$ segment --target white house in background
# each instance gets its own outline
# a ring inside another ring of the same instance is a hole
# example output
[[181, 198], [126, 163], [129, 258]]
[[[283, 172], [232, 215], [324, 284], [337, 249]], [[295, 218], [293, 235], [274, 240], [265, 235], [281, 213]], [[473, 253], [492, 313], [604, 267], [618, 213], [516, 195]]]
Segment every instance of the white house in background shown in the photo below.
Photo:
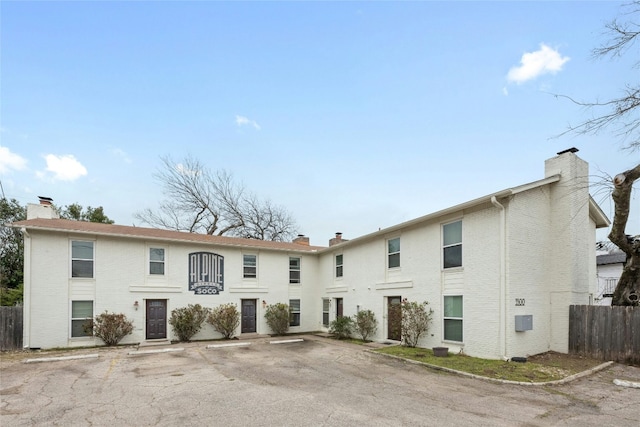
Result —
[[595, 304], [611, 306], [612, 297], [623, 270], [626, 259], [626, 254], [622, 252], [613, 252], [615, 253], [597, 255], [596, 259], [597, 269], [597, 290], [595, 296]]
[[[588, 164], [576, 156], [574, 148], [546, 161], [544, 179], [516, 186], [357, 238], [344, 240], [339, 232], [328, 247], [313, 247], [303, 235], [290, 244], [185, 233], [155, 229], [62, 220], [48, 205], [30, 205], [28, 219], [12, 225], [22, 229], [25, 239], [24, 347], [36, 348], [95, 345], [101, 342], [83, 331], [84, 320], [104, 311], [121, 312], [134, 320], [135, 331], [122, 342], [133, 343], [174, 338], [166, 320], [172, 309], [196, 303], [210, 307], [229, 302], [237, 304], [243, 314], [239, 334], [270, 333], [263, 316], [266, 305], [284, 301], [292, 307], [291, 332], [323, 331], [338, 315], [352, 315], [363, 309], [374, 310], [379, 323], [375, 341], [400, 339], [394, 317], [387, 314], [403, 300], [428, 301], [435, 312], [429, 335], [419, 343], [424, 347], [445, 346], [477, 357], [496, 358], [531, 355], [551, 350], [567, 352], [569, 305], [592, 303], [596, 290], [595, 229], [610, 225], [607, 218], [588, 193]], [[212, 339], [221, 337], [208, 324], [194, 339]]]

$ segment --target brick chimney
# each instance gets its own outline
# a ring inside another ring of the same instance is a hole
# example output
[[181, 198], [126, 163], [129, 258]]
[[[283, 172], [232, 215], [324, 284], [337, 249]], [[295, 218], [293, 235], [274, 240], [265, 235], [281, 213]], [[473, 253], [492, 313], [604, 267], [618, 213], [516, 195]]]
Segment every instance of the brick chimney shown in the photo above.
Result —
[[329, 245], [330, 247], [341, 243], [344, 241], [348, 241], [342, 239], [342, 233], [340, 232], [336, 232], [335, 234], [335, 238], [330, 239], [329, 241]]
[[39, 204], [27, 204], [27, 219], [34, 219], [38, 218], [49, 219], [58, 219], [60, 218], [58, 213], [55, 209], [52, 203], [54, 199], [47, 197], [39, 196]]
[[300, 234], [292, 241], [292, 242], [296, 244], [308, 246], [310, 245], [309, 237], [304, 236], [306, 235]]

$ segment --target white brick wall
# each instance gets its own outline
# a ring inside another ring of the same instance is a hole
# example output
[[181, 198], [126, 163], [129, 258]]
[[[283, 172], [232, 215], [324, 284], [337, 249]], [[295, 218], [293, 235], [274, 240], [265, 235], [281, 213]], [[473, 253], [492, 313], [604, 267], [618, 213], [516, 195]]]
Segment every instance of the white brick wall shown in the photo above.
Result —
[[[147, 275], [149, 243], [143, 240], [97, 237], [95, 241], [95, 277], [91, 279], [70, 279], [70, 239], [86, 240], [87, 236], [59, 235], [31, 231], [30, 290], [30, 325], [24, 336], [30, 340], [24, 343], [33, 348], [94, 345], [99, 341], [87, 338], [69, 338], [71, 300], [94, 300], [94, 316], [104, 311], [124, 313], [134, 321], [135, 331], [121, 343], [137, 343], [145, 340], [145, 299], [168, 299], [168, 315], [172, 309], [198, 303], [209, 308], [224, 303], [237, 303], [239, 310], [241, 299], [257, 299], [257, 333], [270, 333], [264, 318], [263, 299], [267, 304], [288, 303], [290, 298], [301, 299], [301, 326], [291, 330], [316, 330], [315, 287], [317, 270], [315, 255], [260, 250], [258, 254], [258, 279], [253, 281], [242, 280], [242, 251], [238, 249], [207, 247], [183, 244], [154, 242], [151, 246], [166, 248], [166, 277]], [[225, 256], [225, 290], [219, 295], [195, 295], [187, 289], [188, 267], [188, 253], [202, 250], [214, 252]], [[289, 285], [289, 255], [301, 257], [301, 285]], [[194, 339], [208, 339], [221, 337], [206, 323]], [[168, 339], [174, 338], [168, 327]], [[136, 300], [139, 304], [137, 311], [134, 306]]]
[[[231, 302], [240, 306], [241, 299], [257, 299], [257, 333], [269, 333], [262, 305], [301, 299], [301, 325], [291, 331], [313, 331], [322, 329], [322, 298], [331, 299], [330, 321], [335, 318], [335, 298], [343, 298], [345, 315], [354, 315], [358, 309], [372, 309], [380, 323], [374, 339], [387, 340], [387, 299], [394, 295], [414, 301], [428, 301], [434, 311], [431, 329], [419, 344], [424, 347], [443, 346], [475, 356], [494, 358], [531, 355], [549, 350], [567, 351], [568, 306], [575, 303], [587, 304], [595, 289], [595, 225], [588, 212], [587, 164], [569, 152], [546, 162], [546, 176], [562, 173], [558, 182], [524, 188], [497, 200], [504, 208], [504, 214], [490, 199], [438, 216], [432, 216], [335, 246], [316, 254], [244, 249], [175, 242], [151, 242], [140, 239], [108, 237], [95, 237], [95, 279], [70, 279], [70, 242], [74, 234], [30, 231], [31, 239], [26, 246], [25, 344], [32, 347], [50, 347], [94, 344], [92, 339], [69, 339], [70, 301], [77, 299], [94, 299], [96, 315], [105, 310], [124, 313], [134, 320], [135, 332], [122, 342], [133, 343], [145, 340], [145, 299], [168, 299], [168, 315], [172, 309], [198, 303], [208, 307]], [[219, 295], [195, 295], [187, 289], [188, 254], [197, 251], [216, 252], [225, 258], [225, 290]], [[442, 270], [442, 224], [462, 219], [463, 267]], [[443, 303], [445, 295], [463, 295], [464, 343], [445, 342], [443, 336]], [[147, 275], [150, 246], [166, 248], [165, 277]], [[387, 238], [401, 238], [400, 269], [387, 269]], [[249, 281], [242, 278], [242, 253], [256, 254], [258, 258], [258, 279]], [[289, 284], [289, 256], [301, 257], [301, 284]], [[515, 333], [515, 315], [533, 315], [533, 330]], [[195, 339], [219, 338], [218, 334], [207, 324]], [[343, 255], [343, 278], [335, 278], [335, 257], [338, 253]], [[140, 309], [133, 308], [136, 300]]]

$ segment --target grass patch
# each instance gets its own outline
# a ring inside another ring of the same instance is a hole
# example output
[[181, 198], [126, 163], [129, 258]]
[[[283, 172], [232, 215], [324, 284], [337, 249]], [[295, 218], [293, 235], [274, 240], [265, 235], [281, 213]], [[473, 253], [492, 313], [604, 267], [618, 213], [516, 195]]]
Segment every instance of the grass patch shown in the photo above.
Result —
[[359, 345], [363, 345], [368, 343], [372, 341], [365, 341], [361, 339], [353, 338], [348, 338], [346, 339], [342, 339], [338, 341], [345, 342]]
[[558, 380], [596, 366], [601, 362], [590, 359], [582, 359], [580, 364], [575, 363], [575, 357], [568, 355], [560, 355], [553, 358], [553, 363], [545, 363], [544, 358], [530, 360], [525, 363], [510, 362], [477, 358], [464, 355], [459, 355], [450, 354], [446, 357], [434, 357], [432, 349], [418, 348], [412, 348], [400, 346], [393, 346], [375, 350], [380, 353], [388, 354], [437, 366], [473, 374], [489, 378], [522, 382], [544, 382]]

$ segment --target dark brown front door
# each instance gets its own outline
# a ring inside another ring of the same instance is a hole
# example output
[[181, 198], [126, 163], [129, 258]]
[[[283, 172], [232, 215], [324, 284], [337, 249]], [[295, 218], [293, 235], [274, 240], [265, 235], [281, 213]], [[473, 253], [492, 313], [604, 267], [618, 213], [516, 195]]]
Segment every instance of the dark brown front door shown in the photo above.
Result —
[[250, 299], [243, 299], [241, 306], [241, 333], [256, 333], [256, 300]]
[[400, 341], [401, 339], [402, 314], [401, 307], [401, 296], [395, 296], [393, 297], [388, 297], [388, 326], [387, 324], [388, 332], [388, 339], [393, 340]]
[[167, 320], [166, 313], [166, 306], [167, 308], [166, 300], [146, 300], [146, 339], [166, 339], [166, 324]]
[[336, 318], [342, 317], [343, 315], [343, 298], [336, 298]]

